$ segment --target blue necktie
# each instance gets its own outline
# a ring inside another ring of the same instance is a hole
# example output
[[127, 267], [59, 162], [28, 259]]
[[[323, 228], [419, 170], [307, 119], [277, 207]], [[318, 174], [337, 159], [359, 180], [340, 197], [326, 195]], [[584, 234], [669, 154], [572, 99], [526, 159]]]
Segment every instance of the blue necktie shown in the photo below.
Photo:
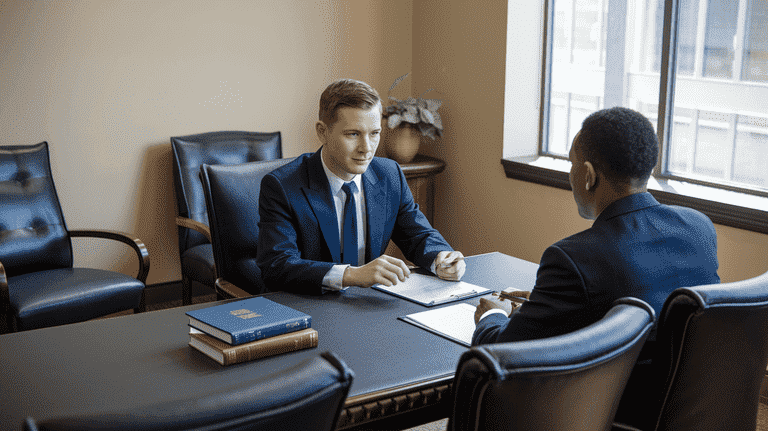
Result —
[[346, 195], [346, 199], [344, 209], [344, 219], [342, 233], [342, 263], [355, 266], [359, 265], [358, 258], [357, 217], [356, 216], [356, 200], [354, 194], [357, 188], [355, 182], [348, 182], [343, 184], [342, 189]]

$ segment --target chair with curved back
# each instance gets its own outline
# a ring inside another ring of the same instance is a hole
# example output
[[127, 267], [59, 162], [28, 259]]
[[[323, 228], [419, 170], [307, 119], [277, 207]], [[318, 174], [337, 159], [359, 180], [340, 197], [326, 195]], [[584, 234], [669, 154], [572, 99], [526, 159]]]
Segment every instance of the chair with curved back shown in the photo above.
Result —
[[222, 298], [240, 297], [266, 292], [261, 276], [261, 272], [256, 262], [256, 252], [258, 244], [259, 200], [261, 181], [271, 171], [292, 161], [294, 157], [269, 161], [255, 162], [234, 165], [202, 165], [201, 176], [207, 204], [217, 276], [216, 287], [217, 292]]
[[[676, 289], [666, 300], [659, 317], [655, 351], [649, 373], [638, 378], [633, 374], [619, 410], [632, 409], [631, 420], [622, 422], [618, 415], [614, 429], [645, 430], [709, 430], [752, 431], [756, 430], [761, 385], [768, 361], [768, 272], [759, 276], [742, 281]], [[636, 380], [640, 386], [632, 385]]]
[[254, 161], [281, 159], [282, 153], [281, 132], [271, 132], [219, 131], [170, 138], [174, 157], [173, 172], [178, 211], [177, 221], [182, 279], [182, 294], [183, 304], [187, 305], [191, 303], [193, 281], [214, 288], [215, 270], [205, 200], [199, 175], [201, 165], [236, 164]]
[[[145, 282], [149, 269], [149, 255], [145, 246], [139, 239], [120, 232], [101, 230], [67, 230], [52, 176], [47, 141], [38, 144], [0, 147], [0, 308], [5, 314], [8, 331], [34, 329], [83, 321], [126, 310], [143, 311]], [[73, 268], [72, 237], [94, 237], [119, 241], [133, 248], [138, 258], [139, 268], [136, 278], [113, 271], [89, 268]]]
[[25, 431], [38, 431], [111, 430], [116, 431], [206, 430], [213, 431], [237, 430], [291, 431], [295, 430], [328, 431], [334, 430], [354, 377], [353, 371], [334, 354], [326, 352], [268, 377], [244, 381], [235, 387], [213, 387], [207, 396], [191, 399], [182, 398], [140, 409], [110, 412], [94, 416], [53, 418], [37, 421], [30, 417], [22, 424]]
[[601, 320], [587, 327], [568, 334], [543, 339], [478, 346], [472, 348], [461, 356], [453, 383], [453, 411], [448, 424], [448, 431], [484, 430], [555, 430], [590, 431], [609, 430], [622, 392], [641, 349], [654, 323], [654, 310], [645, 302], [635, 298], [623, 298], [618, 300]]

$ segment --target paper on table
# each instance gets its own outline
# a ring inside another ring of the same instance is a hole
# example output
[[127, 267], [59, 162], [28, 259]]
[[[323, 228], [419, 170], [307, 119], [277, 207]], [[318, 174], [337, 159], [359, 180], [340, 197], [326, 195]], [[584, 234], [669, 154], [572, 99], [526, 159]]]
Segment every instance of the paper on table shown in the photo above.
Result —
[[490, 291], [489, 289], [462, 281], [449, 281], [443, 280], [435, 276], [413, 273], [403, 282], [399, 282], [395, 285], [391, 286], [374, 285], [375, 289], [385, 292], [429, 306], [455, 301], [483, 294]]
[[406, 316], [401, 317], [402, 320], [444, 336], [468, 347], [471, 345], [471, 341], [475, 328], [474, 315], [476, 308], [469, 304], [461, 303], [453, 305], [411, 314]]

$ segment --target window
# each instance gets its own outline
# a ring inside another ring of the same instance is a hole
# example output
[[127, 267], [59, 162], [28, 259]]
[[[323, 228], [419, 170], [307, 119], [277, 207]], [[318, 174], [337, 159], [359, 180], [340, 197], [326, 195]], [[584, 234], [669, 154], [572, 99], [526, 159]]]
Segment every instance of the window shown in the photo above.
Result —
[[[586, 115], [605, 107], [624, 106], [643, 113], [657, 127], [662, 154], [653, 176], [658, 189], [678, 194], [681, 182], [732, 193], [723, 200], [740, 207], [740, 201], [758, 202], [742, 210], [758, 209], [754, 216], [764, 218], [768, 207], [768, 0], [545, 0], [545, 17], [544, 67], [542, 85], [539, 158], [566, 159], [572, 141]], [[768, 232], [768, 222], [760, 221], [757, 230]], [[704, 200], [713, 199], [711, 193], [704, 192]], [[671, 200], [681, 204], [679, 195]]]

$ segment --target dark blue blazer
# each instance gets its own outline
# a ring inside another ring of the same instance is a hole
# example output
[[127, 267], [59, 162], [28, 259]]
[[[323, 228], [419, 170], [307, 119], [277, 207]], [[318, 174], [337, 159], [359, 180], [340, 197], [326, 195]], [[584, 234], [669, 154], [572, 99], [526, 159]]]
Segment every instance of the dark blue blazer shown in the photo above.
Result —
[[[564, 239], [547, 248], [542, 256], [535, 286], [529, 299], [508, 317], [501, 314], [491, 314], [478, 323], [472, 341], [472, 345], [543, 338], [571, 332], [598, 321], [609, 309], [614, 300], [628, 295], [648, 302], [659, 317], [664, 301], [675, 288], [705, 284], [719, 283], [715, 228], [705, 215], [690, 208], [660, 205], [650, 193], [640, 193], [623, 198], [609, 205], [598, 217], [591, 228]], [[649, 340], [655, 339], [655, 332], [649, 336]]]
[[[333, 265], [341, 262], [338, 223], [328, 180], [318, 152], [303, 154], [295, 160], [265, 176], [262, 181], [259, 202], [259, 237], [257, 262], [268, 291], [284, 290], [307, 294], [322, 294], [322, 279]], [[400, 166], [390, 159], [375, 157], [362, 177], [367, 216], [366, 263], [384, 254], [390, 239], [398, 246], [408, 260], [421, 267], [429, 269], [439, 251], [453, 250], [438, 231], [432, 227], [415, 202]]]

